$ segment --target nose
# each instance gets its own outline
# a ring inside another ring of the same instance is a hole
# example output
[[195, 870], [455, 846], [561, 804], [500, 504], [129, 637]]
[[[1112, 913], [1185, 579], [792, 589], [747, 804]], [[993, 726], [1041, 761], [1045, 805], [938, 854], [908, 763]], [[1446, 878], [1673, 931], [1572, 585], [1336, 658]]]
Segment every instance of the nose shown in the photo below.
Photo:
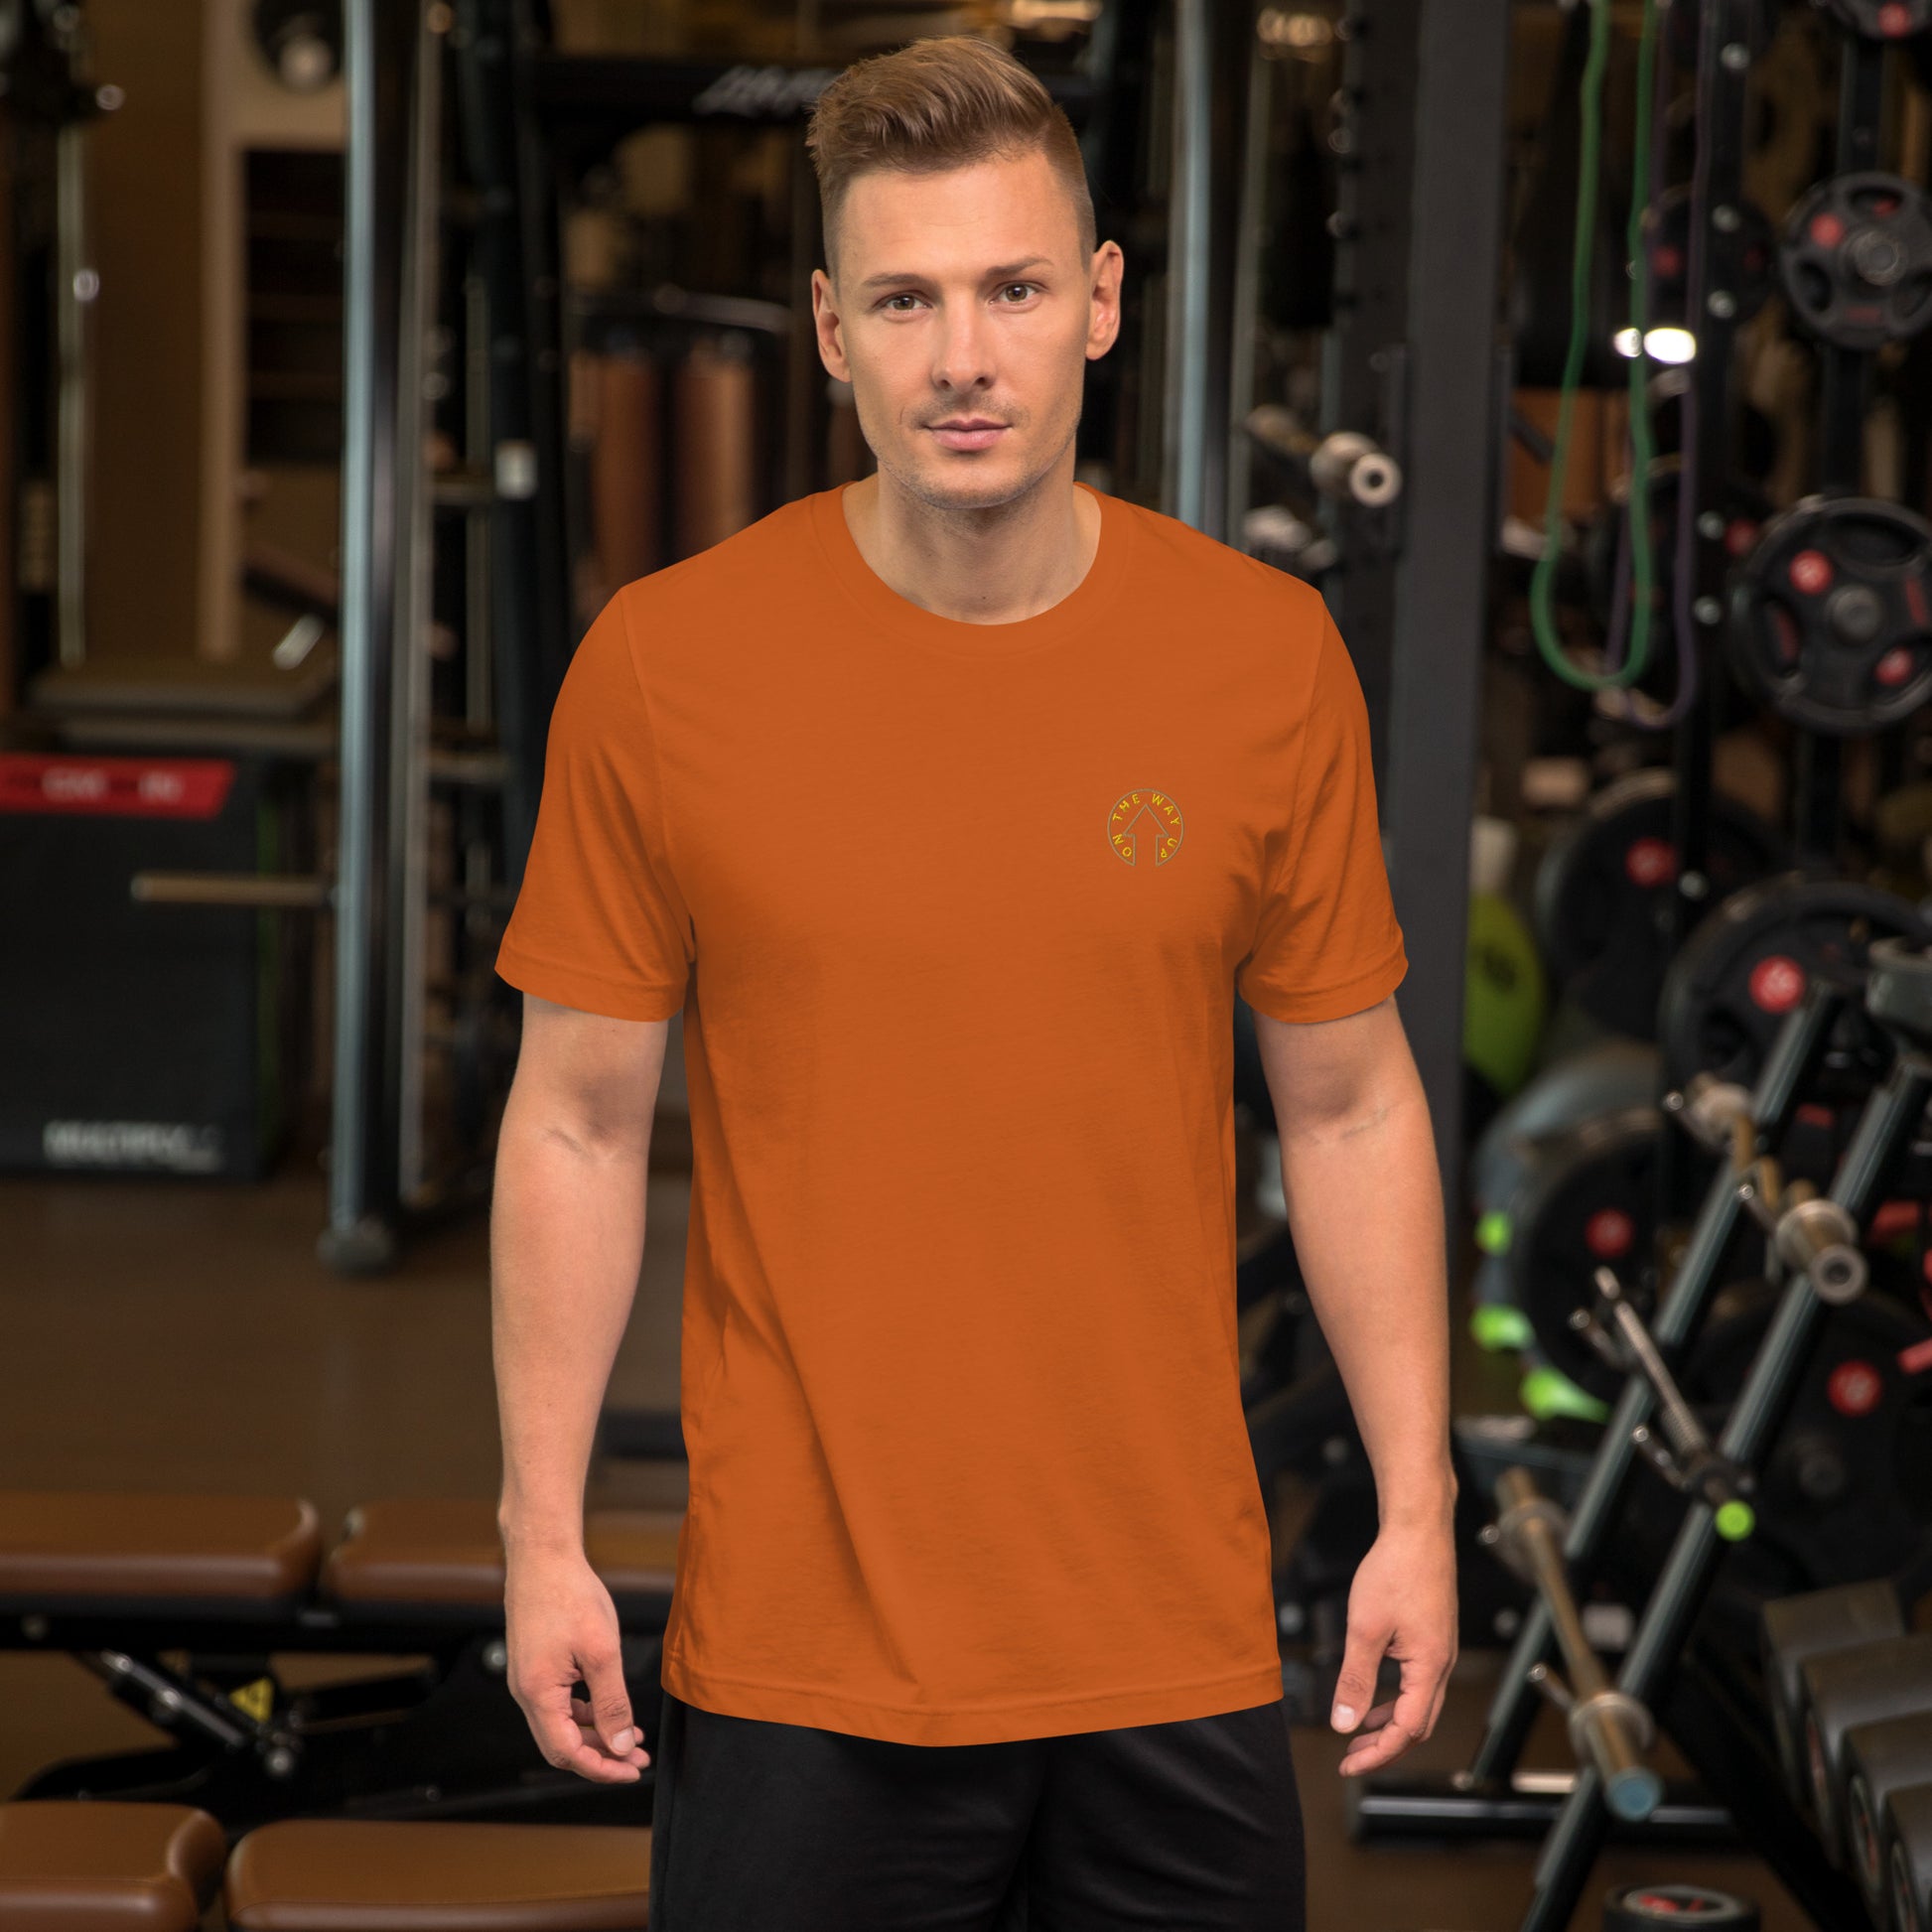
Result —
[[931, 375], [934, 388], [953, 394], [990, 387], [993, 379], [989, 337], [978, 303], [971, 301], [947, 303], [942, 310], [939, 329], [935, 332], [934, 358]]

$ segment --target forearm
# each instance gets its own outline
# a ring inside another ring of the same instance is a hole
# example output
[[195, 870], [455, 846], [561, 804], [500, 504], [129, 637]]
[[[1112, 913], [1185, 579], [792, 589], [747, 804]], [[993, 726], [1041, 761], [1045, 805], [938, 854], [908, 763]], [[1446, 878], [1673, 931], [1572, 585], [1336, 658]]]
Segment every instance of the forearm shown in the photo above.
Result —
[[584, 1489], [599, 1413], [635, 1291], [645, 1226], [648, 1142], [577, 1138], [519, 1104], [513, 1088], [500, 1133], [491, 1220], [492, 1344], [502, 1443], [503, 1480], [497, 1516], [507, 1545], [581, 1546]]
[[1348, 1114], [1283, 1131], [1282, 1174], [1294, 1238], [1309, 1296], [1343, 1379], [1374, 1473], [1382, 1522], [1448, 1520], [1456, 1490], [1449, 1456], [1449, 1344], [1441, 1186], [1426, 1098], [1407, 1054]]

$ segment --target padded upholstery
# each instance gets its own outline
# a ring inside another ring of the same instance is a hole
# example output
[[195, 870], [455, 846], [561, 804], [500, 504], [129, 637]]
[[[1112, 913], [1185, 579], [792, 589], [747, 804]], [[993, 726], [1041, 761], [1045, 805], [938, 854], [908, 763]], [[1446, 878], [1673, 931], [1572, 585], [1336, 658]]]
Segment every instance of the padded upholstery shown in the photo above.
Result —
[[[346, 1517], [344, 1539], [330, 1553], [323, 1570], [323, 1590], [343, 1603], [424, 1603], [500, 1604], [504, 1587], [504, 1561], [493, 1503], [469, 1499], [393, 1499], [356, 1505]], [[586, 1512], [586, 1555], [614, 1594], [668, 1594], [672, 1587], [681, 1512], [666, 1510], [606, 1510]]]
[[311, 1503], [297, 1498], [127, 1492], [0, 1491], [0, 1596], [208, 1598], [268, 1601], [304, 1592], [313, 1585], [321, 1554], [320, 1522]]
[[0, 1804], [0, 1926], [11, 1932], [195, 1932], [220, 1875], [226, 1845], [220, 1825], [207, 1813], [186, 1806], [95, 1800], [46, 1800]]
[[641, 1932], [646, 1920], [650, 1834], [648, 1828], [462, 1822], [302, 1819], [270, 1823], [243, 1836], [229, 1863], [224, 1892], [228, 1922], [235, 1932]]

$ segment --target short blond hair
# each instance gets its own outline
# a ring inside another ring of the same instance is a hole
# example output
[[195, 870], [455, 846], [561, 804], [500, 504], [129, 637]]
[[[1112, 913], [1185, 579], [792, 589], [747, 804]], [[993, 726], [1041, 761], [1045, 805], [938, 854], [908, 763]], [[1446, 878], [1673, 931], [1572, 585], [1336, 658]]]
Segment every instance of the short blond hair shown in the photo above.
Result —
[[805, 140], [817, 176], [828, 261], [836, 273], [837, 235], [845, 197], [854, 178], [875, 168], [932, 174], [993, 159], [1042, 152], [1069, 191], [1084, 252], [1091, 256], [1098, 232], [1080, 145], [1066, 116], [1037, 77], [1011, 54], [977, 37], [958, 35], [921, 39], [892, 53], [866, 58], [846, 69], [819, 94]]

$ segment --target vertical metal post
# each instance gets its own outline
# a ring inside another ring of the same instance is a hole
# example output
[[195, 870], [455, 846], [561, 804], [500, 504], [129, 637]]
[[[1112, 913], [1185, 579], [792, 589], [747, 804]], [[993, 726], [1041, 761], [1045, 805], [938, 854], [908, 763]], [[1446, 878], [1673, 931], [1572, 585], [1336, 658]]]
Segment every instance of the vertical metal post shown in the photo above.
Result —
[[1209, 0], [1174, 0], [1174, 82], [1167, 278], [1164, 497], [1170, 514], [1197, 529], [1207, 530], [1207, 442], [1209, 431], [1209, 376], [1207, 346], [1210, 329], [1212, 47]]
[[1463, 986], [1468, 881], [1468, 828], [1473, 797], [1490, 558], [1494, 541], [1494, 397], [1504, 192], [1510, 0], [1424, 0], [1420, 10], [1408, 290], [1404, 544], [1395, 566], [1395, 618], [1390, 665], [1383, 822], [1395, 901], [1417, 971], [1402, 991], [1403, 1018], [1429, 1098], [1448, 1198], [1455, 1199], [1461, 1132]]
[[[87, 182], [91, 120], [71, 115], [62, 121], [55, 138], [56, 170], [57, 463], [57, 633], [59, 662], [64, 666], [79, 665], [86, 656], [86, 587], [91, 460], [91, 322], [96, 284]], [[83, 26], [77, 12], [65, 31], [69, 58], [84, 67]]]
[[329, 1219], [319, 1247], [326, 1262], [348, 1273], [385, 1267], [394, 1254], [399, 1145], [398, 1095], [391, 1078], [398, 1022], [387, 963], [392, 942], [393, 803], [391, 792], [398, 516], [409, 506], [398, 498], [397, 401], [403, 310], [404, 197], [396, 190], [408, 178], [410, 113], [421, 25], [415, 9], [345, 0], [345, 69], [348, 118], [345, 158], [345, 419], [342, 513], [341, 710], [334, 1062]]

